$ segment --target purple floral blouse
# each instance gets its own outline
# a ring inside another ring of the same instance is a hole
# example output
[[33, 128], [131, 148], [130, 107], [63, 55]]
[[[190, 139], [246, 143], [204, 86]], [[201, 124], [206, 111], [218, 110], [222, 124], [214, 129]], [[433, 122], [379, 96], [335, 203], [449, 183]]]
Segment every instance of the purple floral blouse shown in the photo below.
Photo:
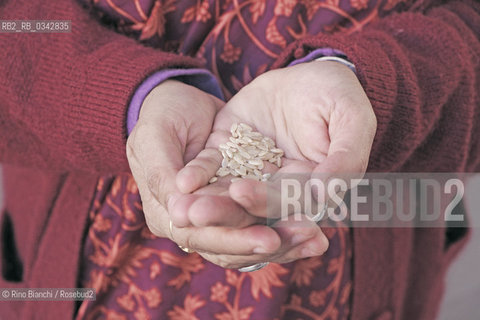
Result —
[[[131, 175], [122, 175], [113, 177], [101, 177], [89, 215], [89, 226], [84, 244], [79, 282], [82, 287], [97, 288], [97, 301], [84, 301], [79, 307], [76, 319], [209, 319], [227, 320], [266, 319], [348, 319], [352, 284], [352, 250], [350, 231], [343, 227], [323, 229], [331, 243], [328, 251], [322, 256], [305, 259], [283, 265], [271, 264], [259, 271], [246, 273], [221, 268], [206, 261], [196, 253], [186, 254], [168, 239], [158, 238], [151, 234], [146, 226], [137, 187]], [[138, 0], [84, 0], [93, 6], [94, 11], [122, 32], [158, 49], [199, 57], [206, 62], [206, 66], [217, 78], [227, 99], [258, 75], [268, 70], [287, 44], [311, 34], [341, 32], [355, 32], [371, 21], [399, 6], [406, 6], [406, 0]]]

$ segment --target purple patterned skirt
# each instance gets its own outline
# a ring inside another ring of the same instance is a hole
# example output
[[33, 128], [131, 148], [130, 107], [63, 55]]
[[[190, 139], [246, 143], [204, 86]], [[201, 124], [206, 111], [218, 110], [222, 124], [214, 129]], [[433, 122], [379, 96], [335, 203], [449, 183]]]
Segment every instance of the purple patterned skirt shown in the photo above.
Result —
[[350, 306], [352, 253], [349, 230], [345, 228], [328, 228], [324, 230], [330, 241], [330, 247], [323, 256], [308, 258], [284, 265], [272, 264], [261, 270], [250, 273], [241, 273], [235, 270], [224, 269], [206, 261], [196, 253], [186, 254], [168, 239], [155, 237], [146, 226], [136, 185], [130, 174], [111, 178], [103, 178], [99, 180], [95, 198], [89, 216], [89, 226], [82, 255], [80, 284], [84, 287], [95, 288], [97, 292], [97, 301], [84, 301], [78, 310], [77, 319], [168, 319], [178, 320], [211, 319], [225, 320], [243, 319], [348, 319]]

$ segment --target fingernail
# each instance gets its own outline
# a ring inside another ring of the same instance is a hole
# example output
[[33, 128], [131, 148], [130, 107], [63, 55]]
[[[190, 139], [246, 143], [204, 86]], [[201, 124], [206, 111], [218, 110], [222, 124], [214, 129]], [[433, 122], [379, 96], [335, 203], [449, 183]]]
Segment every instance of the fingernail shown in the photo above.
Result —
[[180, 195], [178, 194], [172, 193], [168, 195], [167, 194], [167, 199], [166, 203], [167, 209], [170, 209], [180, 197]]
[[305, 241], [310, 237], [306, 235], [301, 233], [297, 233], [299, 234], [295, 234], [291, 239], [291, 243], [292, 245], [296, 245]]
[[306, 247], [301, 250], [301, 257], [304, 258], [315, 256], [318, 255], [316, 254], [312, 251], [310, 247]]
[[242, 196], [238, 198], [237, 201], [239, 203], [245, 208], [251, 208], [253, 204], [252, 201], [252, 199], [247, 196]]
[[264, 247], [257, 247], [253, 249], [253, 252], [257, 254], [264, 254], [268, 252]]

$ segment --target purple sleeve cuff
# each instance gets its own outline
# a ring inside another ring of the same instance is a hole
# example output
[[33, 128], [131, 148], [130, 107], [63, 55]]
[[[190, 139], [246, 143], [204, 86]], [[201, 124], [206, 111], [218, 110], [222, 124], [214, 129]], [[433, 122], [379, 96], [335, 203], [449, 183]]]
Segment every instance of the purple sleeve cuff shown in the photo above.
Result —
[[302, 63], [308, 62], [319, 59], [324, 58], [321, 60], [328, 60], [329, 56], [335, 58], [330, 60], [336, 61], [342, 63], [348, 67], [354, 72], [356, 73], [355, 66], [351, 63], [343, 52], [335, 49], [329, 48], [321, 48], [313, 51], [304, 57], [295, 60], [291, 62], [288, 66], [293, 66]]
[[168, 79], [174, 79], [196, 87], [215, 96], [220, 99], [224, 100], [224, 97], [217, 81], [213, 74], [206, 70], [202, 69], [167, 69], [156, 72], [143, 81], [134, 94], [130, 102], [127, 113], [127, 133], [130, 134], [138, 120], [139, 113], [144, 100], [151, 91], [162, 82]]
[[[136, 90], [131, 100], [127, 113], [127, 131], [129, 135], [138, 120], [141, 107], [146, 96], [158, 85], [162, 82], [168, 79], [174, 79], [196, 87], [223, 100], [225, 100], [220, 87], [215, 77], [209, 71], [202, 69], [165, 69], [157, 72], [148, 77]], [[300, 63], [309, 62], [321, 58], [336, 57], [335, 61], [343, 63], [355, 72], [355, 67], [347, 58], [344, 53], [338, 50], [330, 48], [321, 48], [313, 51], [304, 57], [291, 62], [288, 66], [292, 66]]]

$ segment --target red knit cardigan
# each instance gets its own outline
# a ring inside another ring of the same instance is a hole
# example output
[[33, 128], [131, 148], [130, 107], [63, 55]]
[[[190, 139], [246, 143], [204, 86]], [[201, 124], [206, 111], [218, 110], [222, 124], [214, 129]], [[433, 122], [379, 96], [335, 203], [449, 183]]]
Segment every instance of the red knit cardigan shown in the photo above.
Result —
[[[0, 34], [0, 160], [4, 166], [6, 194], [6, 208], [3, 215], [0, 287], [75, 287], [81, 246], [87, 213], [99, 174], [129, 171], [125, 154], [126, 133], [125, 122], [128, 101], [138, 84], [152, 72], [167, 67], [198, 67], [200, 62], [190, 58], [147, 48], [102, 26], [74, 1], [25, 1], [3, 0], [0, 4], [0, 19], [55, 19], [72, 20], [72, 32], [64, 34]], [[411, 12], [394, 14], [372, 23], [362, 31], [351, 35], [321, 35], [295, 42], [286, 48], [275, 64], [278, 68], [318, 47], [330, 47], [342, 50], [357, 67], [358, 76], [372, 103], [378, 120], [378, 129], [369, 164], [369, 171], [416, 171], [457, 172], [480, 170], [480, 6], [477, 1], [443, 1], [422, 1], [415, 4]], [[434, 319], [441, 295], [445, 270], [467, 238], [459, 233], [456, 241], [446, 241], [446, 229], [358, 229], [353, 230], [354, 252], [354, 277], [352, 319]], [[5, 319], [64, 319], [73, 314], [74, 302], [0, 302], [0, 318]], [[16, 258], [23, 267], [22, 278], [11, 277], [11, 265]]]

